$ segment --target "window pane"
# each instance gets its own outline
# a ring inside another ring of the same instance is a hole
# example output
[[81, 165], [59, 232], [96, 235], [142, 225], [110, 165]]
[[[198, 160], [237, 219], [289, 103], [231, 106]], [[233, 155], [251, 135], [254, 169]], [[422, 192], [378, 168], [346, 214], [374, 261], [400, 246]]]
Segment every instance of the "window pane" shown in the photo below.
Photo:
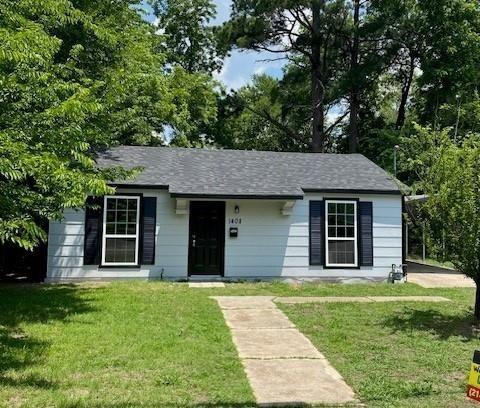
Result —
[[108, 263], [135, 263], [135, 238], [107, 238], [105, 248], [105, 261]]
[[354, 223], [354, 215], [347, 215], [346, 218], [346, 225], [352, 225], [353, 227]]
[[107, 199], [107, 209], [110, 210], [115, 210], [116, 206], [116, 199], [108, 198]]
[[109, 234], [114, 234], [115, 232], [115, 224], [113, 223], [107, 223], [106, 226], [106, 233]]
[[345, 227], [337, 227], [337, 237], [345, 237]]
[[329, 214], [333, 214], [336, 213], [336, 203], [328, 203], [328, 212]]
[[355, 259], [354, 246], [354, 241], [345, 241], [346, 245], [345, 252], [345, 263], [348, 264], [352, 264], [355, 262], [354, 257]]
[[346, 227], [346, 237], [353, 238], [354, 238], [354, 228], [353, 226], [351, 227]]
[[345, 225], [346, 221], [346, 219], [345, 215], [341, 214], [342, 215], [338, 214], [337, 215], [337, 225], [343, 225], [341, 226]]
[[117, 199], [117, 210], [126, 210], [127, 208], [127, 199]]
[[345, 213], [345, 204], [343, 203], [338, 203], [337, 206], [337, 212], [338, 214], [342, 214]]
[[329, 215], [328, 218], [328, 223], [330, 226], [335, 225], [336, 225], [336, 219], [335, 215]]
[[127, 225], [126, 223], [117, 223], [116, 226], [116, 234], [126, 234], [127, 228], [126, 229]]
[[351, 204], [346, 204], [346, 213], [349, 214], [353, 215], [354, 213], [354, 205], [353, 203]]
[[136, 234], [136, 224], [134, 223], [129, 223], [127, 227], [127, 234]]
[[328, 236], [331, 237], [336, 237], [336, 228], [334, 227], [329, 227], [328, 230]]
[[137, 215], [136, 211], [132, 210], [129, 210], [127, 216], [127, 218], [128, 222], [132, 223], [136, 223], [136, 219]]
[[106, 239], [105, 250], [105, 261], [108, 262], [114, 262], [115, 248], [115, 243], [113, 239], [108, 238]]
[[125, 256], [125, 262], [135, 262], [135, 239], [129, 239], [126, 241]]
[[354, 264], [354, 260], [355, 256], [354, 247], [355, 244], [353, 240], [343, 241], [329, 240], [328, 245], [329, 249], [328, 254], [328, 260], [329, 264]]
[[137, 200], [135, 199], [129, 199], [128, 202], [128, 210], [131, 211], [136, 211], [137, 209]]
[[107, 224], [109, 222], [115, 222], [115, 211], [107, 211], [107, 215], [106, 220]]
[[127, 220], [127, 212], [125, 211], [117, 211], [117, 215], [116, 220], [118, 222], [126, 222]]

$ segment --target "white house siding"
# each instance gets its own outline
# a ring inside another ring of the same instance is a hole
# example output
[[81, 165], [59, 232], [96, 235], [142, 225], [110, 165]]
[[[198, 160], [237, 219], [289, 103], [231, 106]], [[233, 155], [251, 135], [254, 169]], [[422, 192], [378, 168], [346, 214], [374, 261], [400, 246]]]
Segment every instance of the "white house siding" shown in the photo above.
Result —
[[[402, 232], [401, 197], [388, 195], [314, 194], [306, 194], [304, 200], [297, 201], [290, 216], [281, 215], [281, 204], [269, 201], [237, 201], [241, 212], [237, 215], [233, 214], [234, 203], [227, 203], [227, 219], [236, 216], [242, 219], [242, 223], [239, 227], [239, 237], [234, 239], [226, 238], [225, 255], [225, 276], [235, 278], [241, 277], [258, 278], [262, 277], [347, 279], [352, 278], [386, 279], [393, 263], [398, 264], [402, 263]], [[320, 266], [309, 266], [309, 201], [323, 198], [358, 198], [362, 201], [373, 201], [373, 224], [374, 266], [357, 269], [324, 269]]]
[[[262, 200], [226, 200], [225, 277], [234, 279], [243, 278], [315, 278], [347, 280], [356, 278], [381, 280], [387, 278], [393, 264], [400, 264], [402, 260], [402, 232], [401, 197], [389, 195], [306, 194], [304, 199], [296, 202], [291, 215], [286, 216], [281, 214], [282, 201]], [[157, 196], [157, 217], [155, 265], [151, 265], [128, 269], [100, 269], [96, 266], [83, 266], [83, 249], [84, 211], [67, 211], [63, 222], [50, 224], [47, 280], [130, 278], [153, 278], [186, 279], [188, 266], [188, 215], [176, 215], [175, 202], [165, 190], [129, 190], [129, 192], [143, 192], [144, 196]], [[374, 266], [357, 269], [324, 269], [320, 266], [309, 266], [309, 201], [324, 198], [358, 198], [362, 201], [373, 201], [373, 224]], [[229, 238], [230, 219], [241, 219], [241, 224], [234, 224], [238, 229], [238, 238]], [[238, 214], [233, 211], [237, 204], [240, 210]]]
[[[165, 190], [135, 190], [129, 189], [128, 193], [143, 193], [144, 197], [157, 197], [157, 213], [155, 265], [144, 265], [140, 268], [126, 268], [112, 269], [100, 268], [94, 265], [83, 265], [84, 237], [84, 211], [69, 210], [65, 212], [65, 219], [61, 222], [50, 222], [48, 252], [47, 281], [87, 279], [141, 278], [146, 279], [164, 277], [174, 279], [185, 279], [187, 275], [188, 245], [188, 216], [175, 214], [175, 202]], [[128, 192], [118, 189], [117, 193]]]

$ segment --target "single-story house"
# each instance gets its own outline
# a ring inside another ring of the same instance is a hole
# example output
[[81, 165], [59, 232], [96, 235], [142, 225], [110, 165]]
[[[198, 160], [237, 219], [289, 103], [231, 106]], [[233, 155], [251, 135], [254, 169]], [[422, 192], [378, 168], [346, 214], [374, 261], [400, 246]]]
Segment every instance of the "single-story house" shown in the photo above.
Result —
[[49, 228], [47, 281], [130, 278], [183, 280], [190, 279], [277, 279], [292, 278], [338, 280], [386, 280], [394, 264], [402, 264], [402, 194], [391, 176], [362, 155], [329, 154], [127, 146], [119, 146], [99, 155], [97, 162], [100, 167], [121, 166], [128, 168], [142, 166], [143, 170], [135, 179], [115, 184], [116, 195], [88, 199], [94, 205], [84, 210], [67, 210], [62, 221], [52, 221]]

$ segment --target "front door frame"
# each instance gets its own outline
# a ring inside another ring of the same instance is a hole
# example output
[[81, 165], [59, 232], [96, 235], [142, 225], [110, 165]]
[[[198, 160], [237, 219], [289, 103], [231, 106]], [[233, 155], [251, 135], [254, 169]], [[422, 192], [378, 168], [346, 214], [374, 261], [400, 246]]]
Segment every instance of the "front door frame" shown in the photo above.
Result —
[[193, 215], [192, 207], [196, 205], [203, 206], [211, 205], [219, 207], [221, 211], [220, 215], [218, 235], [219, 249], [220, 254], [219, 259], [219, 274], [214, 275], [224, 277], [225, 253], [225, 233], [226, 211], [226, 201], [190, 201], [189, 206], [189, 215], [188, 248], [188, 276], [211, 276], [207, 274], [197, 273], [193, 272], [193, 250], [192, 252], [193, 245], [192, 232], [193, 220], [192, 213]]

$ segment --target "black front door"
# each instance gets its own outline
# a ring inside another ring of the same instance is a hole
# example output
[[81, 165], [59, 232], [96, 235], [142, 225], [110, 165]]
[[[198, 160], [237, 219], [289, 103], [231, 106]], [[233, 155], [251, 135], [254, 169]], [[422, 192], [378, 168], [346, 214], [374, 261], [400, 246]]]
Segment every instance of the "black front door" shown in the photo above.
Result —
[[225, 202], [190, 202], [189, 250], [189, 275], [223, 275], [224, 255], [225, 227]]

